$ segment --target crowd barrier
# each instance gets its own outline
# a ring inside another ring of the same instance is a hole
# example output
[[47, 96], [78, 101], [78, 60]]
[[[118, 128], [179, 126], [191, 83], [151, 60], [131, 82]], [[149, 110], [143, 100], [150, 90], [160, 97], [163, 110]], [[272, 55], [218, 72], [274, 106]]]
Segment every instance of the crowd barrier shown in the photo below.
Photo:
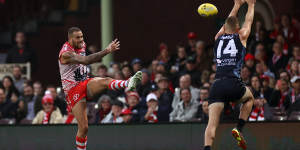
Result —
[[[133, 124], [103, 125], [89, 125], [88, 142], [88, 149], [91, 150], [201, 150], [203, 145], [204, 133], [207, 124], [197, 123], [177, 123], [173, 124]], [[0, 127], [0, 150], [75, 150], [75, 143], [76, 125], [39, 125], [13, 126], [5, 125]], [[247, 124], [244, 130], [244, 135], [247, 140], [249, 150], [300, 150], [300, 122], [268, 122], [266, 123], [251, 123]], [[223, 123], [218, 127], [215, 143], [213, 147], [214, 150], [240, 150], [231, 136], [231, 130], [235, 124], [231, 123]]]

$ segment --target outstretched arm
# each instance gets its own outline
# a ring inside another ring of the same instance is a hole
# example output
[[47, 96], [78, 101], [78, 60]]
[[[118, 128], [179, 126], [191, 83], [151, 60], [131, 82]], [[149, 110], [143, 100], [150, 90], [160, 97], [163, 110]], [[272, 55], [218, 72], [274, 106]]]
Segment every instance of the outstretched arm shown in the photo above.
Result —
[[246, 1], [248, 4], [248, 10], [246, 16], [245, 21], [242, 28], [239, 32], [240, 37], [245, 47], [246, 43], [251, 31], [251, 27], [253, 22], [254, 14], [254, 9], [256, 0], [246, 0]]
[[120, 42], [116, 39], [110, 43], [107, 47], [107, 48], [103, 50], [93, 54], [86, 56], [82, 56], [77, 54], [73, 52], [66, 52], [62, 54], [61, 60], [62, 64], [84, 64], [86, 65], [91, 64], [97, 62], [99, 62], [102, 58], [103, 57], [108, 54], [113, 52], [119, 50]]
[[[232, 16], [236, 16], [240, 7], [244, 2], [244, 0], [234, 0], [234, 5], [228, 17]], [[225, 29], [224, 31], [224, 24], [216, 35], [215, 37], [215, 41], [220, 35], [224, 34]]]

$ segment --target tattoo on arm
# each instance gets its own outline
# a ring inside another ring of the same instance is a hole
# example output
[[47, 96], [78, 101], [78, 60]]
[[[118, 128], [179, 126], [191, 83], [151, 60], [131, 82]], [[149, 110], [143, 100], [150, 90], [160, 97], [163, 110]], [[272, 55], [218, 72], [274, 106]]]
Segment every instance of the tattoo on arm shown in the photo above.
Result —
[[61, 61], [64, 64], [84, 64], [86, 65], [91, 64], [97, 62], [99, 62], [102, 58], [103, 57], [109, 53], [109, 51], [108, 49], [104, 49], [104, 50], [98, 52], [87, 56], [83, 56], [76, 54], [73, 52], [66, 52], [62, 54]]

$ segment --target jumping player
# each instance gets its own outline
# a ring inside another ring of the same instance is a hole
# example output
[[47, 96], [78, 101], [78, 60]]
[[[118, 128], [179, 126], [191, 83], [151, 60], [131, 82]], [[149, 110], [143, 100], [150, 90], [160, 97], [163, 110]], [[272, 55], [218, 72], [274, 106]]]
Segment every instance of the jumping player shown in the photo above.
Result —
[[78, 27], [73, 27], [68, 30], [68, 41], [63, 45], [61, 50], [59, 54], [59, 64], [62, 86], [64, 91], [66, 95], [67, 107], [68, 111], [74, 115], [78, 123], [78, 129], [76, 137], [76, 144], [77, 150], [86, 150], [87, 140], [88, 124], [87, 111], [86, 113], [87, 107], [86, 100], [87, 100], [98, 94], [102, 91], [106, 89], [118, 90], [119, 89], [127, 88], [132, 91], [142, 79], [142, 74], [139, 70], [134, 76], [127, 80], [116, 80], [109, 78], [99, 78], [101, 77], [89, 78], [88, 75], [88, 69], [86, 65], [94, 63], [100, 61], [102, 57], [106, 55], [115, 51], [119, 50], [120, 43], [117, 39], [113, 41], [108, 45], [106, 49], [90, 55], [85, 56], [85, 52], [86, 46], [84, 40], [82, 31]]
[[[240, 73], [246, 51], [246, 43], [251, 30], [251, 26], [253, 21], [254, 15], [254, 8], [256, 0], [238, 0], [234, 0], [234, 6], [229, 16], [226, 20], [224, 25], [216, 35], [215, 40], [214, 53], [217, 66], [215, 81], [212, 86], [210, 90], [209, 97], [209, 119], [207, 127], [205, 133], [205, 146], [204, 150], [210, 150], [213, 143], [215, 137], [215, 133], [219, 123], [221, 113], [224, 107], [224, 104], [231, 102], [242, 103], [240, 110], [239, 120], [237, 126], [232, 131], [232, 135], [237, 141], [240, 148], [246, 149], [246, 143], [242, 135], [242, 128], [244, 127], [245, 123], [248, 118], [252, 108], [253, 104], [254, 98], [249, 88], [245, 86], [242, 82], [240, 77]], [[238, 20], [236, 16], [238, 11], [240, 7], [244, 2], [246, 1], [248, 5], [248, 10], [243, 27], [239, 30], [239, 24]]]

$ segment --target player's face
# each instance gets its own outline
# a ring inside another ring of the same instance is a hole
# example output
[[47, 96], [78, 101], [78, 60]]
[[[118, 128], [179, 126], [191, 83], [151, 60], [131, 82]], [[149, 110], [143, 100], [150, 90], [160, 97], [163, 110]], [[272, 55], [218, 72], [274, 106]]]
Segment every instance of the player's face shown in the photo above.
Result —
[[84, 40], [82, 31], [76, 31], [78, 32], [73, 32], [73, 35], [71, 39], [72, 41], [72, 45], [73, 43], [74, 48], [79, 49], [83, 48], [83, 46]]

